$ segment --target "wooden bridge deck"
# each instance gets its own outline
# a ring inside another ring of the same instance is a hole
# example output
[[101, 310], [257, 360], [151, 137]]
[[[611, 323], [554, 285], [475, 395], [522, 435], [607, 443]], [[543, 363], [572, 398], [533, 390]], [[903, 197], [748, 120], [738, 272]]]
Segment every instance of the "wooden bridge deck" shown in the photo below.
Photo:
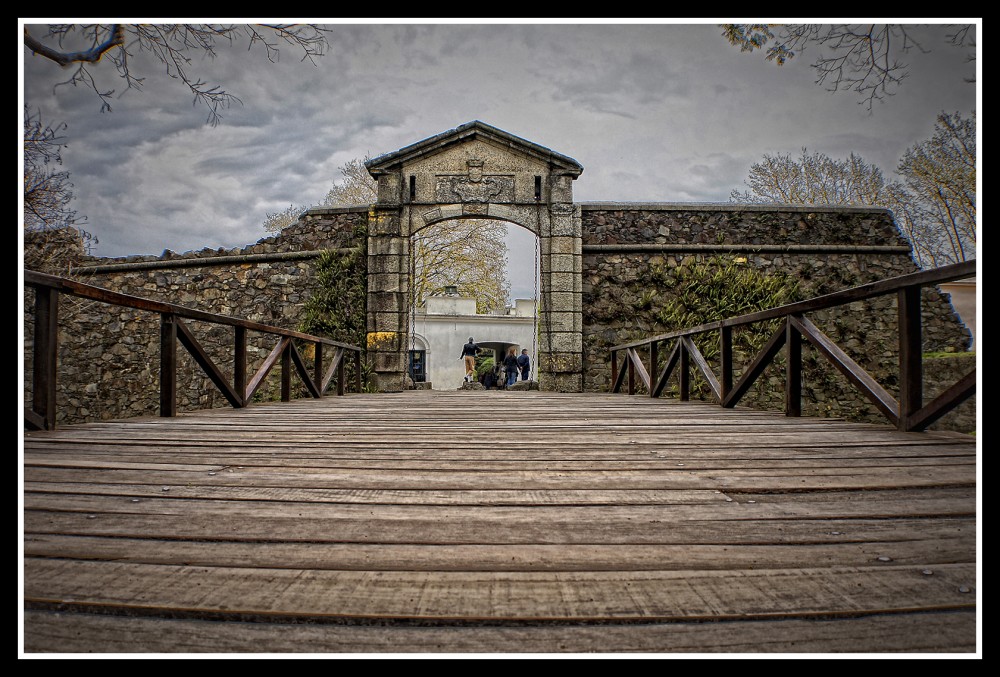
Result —
[[427, 391], [341, 397], [85, 425], [24, 434], [24, 652], [302, 652], [403, 653], [526, 652], [977, 652], [976, 447], [971, 437], [952, 433], [900, 433], [890, 428], [630, 396]]

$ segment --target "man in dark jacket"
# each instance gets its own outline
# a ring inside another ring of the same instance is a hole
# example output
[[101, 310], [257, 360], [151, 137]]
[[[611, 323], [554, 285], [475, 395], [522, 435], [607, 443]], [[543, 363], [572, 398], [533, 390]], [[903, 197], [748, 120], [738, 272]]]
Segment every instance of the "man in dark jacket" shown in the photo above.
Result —
[[480, 348], [474, 341], [473, 337], [469, 337], [468, 343], [464, 345], [459, 359], [464, 359], [466, 375], [465, 382], [473, 382], [476, 380], [475, 371], [476, 371], [475, 358]]
[[522, 381], [527, 381], [530, 373], [530, 358], [527, 349], [522, 349], [521, 354], [517, 358], [517, 365], [520, 372]]

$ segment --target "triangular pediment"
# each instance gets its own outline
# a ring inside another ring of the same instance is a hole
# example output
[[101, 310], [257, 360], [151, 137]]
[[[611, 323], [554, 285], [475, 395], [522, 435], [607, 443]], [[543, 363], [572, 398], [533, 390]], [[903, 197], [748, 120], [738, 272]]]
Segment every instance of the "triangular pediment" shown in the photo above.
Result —
[[484, 141], [500, 147], [510, 153], [526, 156], [545, 163], [550, 167], [575, 178], [583, 171], [583, 167], [574, 159], [556, 152], [548, 148], [516, 136], [500, 129], [476, 120], [417, 142], [399, 150], [381, 155], [368, 161], [364, 164], [372, 176], [394, 171], [402, 165], [413, 163], [446, 151], [459, 145], [480, 141]]

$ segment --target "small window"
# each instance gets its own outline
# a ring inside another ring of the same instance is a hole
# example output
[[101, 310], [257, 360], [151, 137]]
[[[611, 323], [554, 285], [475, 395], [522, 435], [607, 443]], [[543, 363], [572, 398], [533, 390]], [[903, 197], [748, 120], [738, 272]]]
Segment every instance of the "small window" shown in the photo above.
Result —
[[415, 200], [415, 176], [411, 175], [409, 178], [409, 201], [412, 202]]
[[535, 201], [541, 201], [541, 176], [534, 176], [534, 197]]

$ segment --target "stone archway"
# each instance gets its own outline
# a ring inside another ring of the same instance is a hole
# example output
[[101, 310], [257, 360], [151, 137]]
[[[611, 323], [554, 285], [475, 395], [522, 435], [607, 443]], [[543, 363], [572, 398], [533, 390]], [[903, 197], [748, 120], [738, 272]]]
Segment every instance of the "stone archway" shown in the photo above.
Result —
[[540, 259], [538, 376], [541, 389], [569, 392], [583, 391], [582, 334], [582, 225], [580, 208], [572, 202], [572, 183], [584, 170], [575, 160], [476, 120], [367, 162], [366, 167], [377, 182], [377, 199], [369, 214], [368, 251], [368, 346], [379, 391], [395, 391], [404, 388], [410, 314], [410, 235], [439, 221], [457, 218], [487, 218], [511, 222], [529, 230], [539, 237]]

